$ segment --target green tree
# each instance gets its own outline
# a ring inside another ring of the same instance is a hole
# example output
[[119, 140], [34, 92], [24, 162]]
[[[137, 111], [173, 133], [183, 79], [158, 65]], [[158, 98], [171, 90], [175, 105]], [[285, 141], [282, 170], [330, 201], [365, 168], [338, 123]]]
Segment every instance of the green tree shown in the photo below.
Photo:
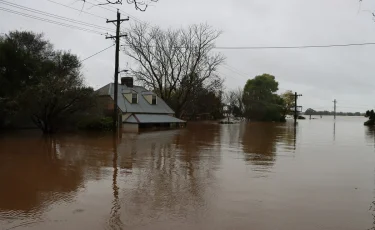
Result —
[[[201, 83], [191, 88], [191, 90], [188, 97], [185, 91], [187, 87], [183, 87], [177, 91], [172, 96], [168, 102], [173, 108], [177, 108], [180, 113], [179, 115], [185, 117], [189, 119], [194, 119], [199, 116], [202, 119], [218, 119], [223, 117], [222, 95], [223, 81], [219, 79], [213, 82], [209, 85], [205, 85]], [[186, 100], [185, 103], [181, 104], [181, 100], [185, 100], [185, 98], [180, 97], [185, 94]], [[188, 82], [183, 81], [182, 85], [189, 84]]]
[[294, 110], [295, 104], [295, 97], [294, 93], [290, 90], [287, 91], [281, 95], [281, 97], [283, 100], [283, 106], [284, 104], [283, 110], [283, 114], [284, 116], [288, 115], [292, 115]]
[[260, 101], [272, 101], [275, 94], [274, 94], [278, 89], [278, 83], [273, 75], [266, 74], [262, 74], [264, 75], [257, 76], [253, 79], [248, 80], [245, 85], [244, 90], [244, 95], [247, 100]]
[[28, 87], [20, 94], [18, 99], [21, 107], [37, 126], [45, 133], [53, 133], [67, 122], [71, 122], [71, 116], [81, 111], [85, 111], [92, 107], [95, 103], [95, 99], [93, 89], [84, 86], [82, 77], [80, 73], [81, 64], [76, 56], [66, 52], [57, 51], [52, 59], [48, 61], [49, 66], [43, 74], [37, 76], [37, 83]]
[[370, 113], [369, 119], [371, 120], [375, 120], [375, 114], [374, 110], [371, 110]]
[[318, 113], [316, 111], [310, 108], [305, 111], [305, 115], [315, 115]]
[[3, 117], [3, 124], [7, 116], [12, 113], [16, 113], [20, 114], [25, 118], [30, 117], [36, 126], [40, 128], [44, 133], [51, 133], [56, 131], [60, 127], [64, 126], [67, 122], [72, 120], [72, 116], [78, 113], [83, 113], [90, 107], [94, 105], [94, 96], [93, 89], [83, 85], [83, 78], [80, 72], [81, 64], [76, 56], [67, 52], [53, 50], [53, 46], [49, 41], [45, 40], [41, 34], [37, 34], [30, 32], [19, 32], [17, 31], [0, 38], [0, 106], [6, 109], [6, 113], [0, 114], [0, 118]]
[[374, 110], [370, 110], [372, 111], [366, 111], [366, 117], [370, 118], [369, 119], [369, 120], [364, 123], [364, 125], [372, 126], [375, 125], [375, 114]]
[[275, 93], [278, 89], [278, 82], [276, 81], [274, 76], [267, 74], [262, 74], [264, 75], [257, 76], [253, 79], [248, 80], [244, 88], [243, 100], [245, 109], [245, 113], [244, 114], [246, 118], [251, 120], [270, 121], [279, 121], [284, 119], [283, 114], [284, 102], [282, 98]]
[[365, 114], [365, 117], [369, 117], [370, 115], [370, 111], [368, 109]]
[[10, 118], [15, 115], [17, 108], [15, 99], [20, 91], [21, 92], [27, 87], [35, 83], [36, 81], [36, 76], [40, 74], [43, 70], [43, 65], [40, 65], [51, 56], [53, 52], [52, 46], [48, 41], [44, 39], [42, 34], [36, 34], [32, 32], [20, 31], [15, 31], [0, 37], [0, 127], [1, 127], [10, 123]]

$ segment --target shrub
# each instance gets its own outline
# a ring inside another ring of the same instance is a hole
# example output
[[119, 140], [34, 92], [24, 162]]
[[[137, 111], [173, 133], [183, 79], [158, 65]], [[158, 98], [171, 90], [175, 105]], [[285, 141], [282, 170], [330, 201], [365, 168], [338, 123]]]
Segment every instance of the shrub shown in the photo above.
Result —
[[79, 127], [81, 129], [88, 130], [92, 130], [107, 131], [112, 130], [113, 126], [113, 119], [110, 117], [94, 117], [92, 118], [87, 118], [84, 120], [80, 122]]
[[365, 122], [364, 121], [364, 125], [368, 126], [372, 126], [375, 125], [375, 120], [371, 119], [369, 120]]

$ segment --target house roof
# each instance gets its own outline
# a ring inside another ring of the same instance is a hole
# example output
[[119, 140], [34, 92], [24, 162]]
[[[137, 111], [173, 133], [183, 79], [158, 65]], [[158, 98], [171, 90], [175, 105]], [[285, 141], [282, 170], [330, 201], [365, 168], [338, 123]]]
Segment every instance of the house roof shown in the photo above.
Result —
[[134, 123], [138, 124], [145, 123], [184, 123], [185, 121], [179, 119], [169, 115], [157, 114], [134, 114], [132, 115], [123, 122], [126, 123]]
[[[148, 95], [153, 93], [140, 86], [128, 87], [125, 85], [118, 84], [118, 106], [123, 113], [139, 113], [162, 114], [174, 114], [174, 112], [161, 98], [157, 97], [157, 105], [152, 105], [145, 99], [143, 95]], [[114, 100], [114, 83], [111, 83], [104, 86], [96, 91], [100, 96], [109, 96]], [[138, 94], [138, 103], [134, 104], [130, 103], [123, 95], [125, 93], [130, 93], [130, 92]]]

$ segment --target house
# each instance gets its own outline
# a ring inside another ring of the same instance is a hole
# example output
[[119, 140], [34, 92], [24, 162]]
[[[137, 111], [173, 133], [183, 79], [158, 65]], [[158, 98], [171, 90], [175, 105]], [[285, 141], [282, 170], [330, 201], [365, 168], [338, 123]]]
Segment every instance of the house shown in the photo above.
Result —
[[[118, 106], [121, 116], [119, 115], [119, 121], [121, 121], [124, 132], [137, 132], [142, 128], [165, 127], [176, 127], [185, 126], [186, 122], [175, 117], [174, 116], [174, 111], [160, 98], [154, 93], [145, 89], [144, 87], [133, 85], [133, 78], [129, 77], [124, 77], [120, 79], [122, 83], [118, 85]], [[114, 100], [114, 83], [110, 83], [97, 90], [99, 97], [99, 101], [104, 112], [108, 115], [113, 112]]]

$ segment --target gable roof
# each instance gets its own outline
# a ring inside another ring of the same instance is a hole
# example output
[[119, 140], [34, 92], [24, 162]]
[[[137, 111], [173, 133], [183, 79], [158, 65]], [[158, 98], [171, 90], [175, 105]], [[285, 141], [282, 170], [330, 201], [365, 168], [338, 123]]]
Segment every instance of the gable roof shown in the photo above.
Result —
[[[174, 112], [162, 99], [157, 96], [157, 105], [152, 105], [147, 102], [143, 95], [151, 95], [149, 94], [155, 95], [155, 94], [147, 90], [143, 87], [139, 86], [135, 86], [131, 88], [124, 85], [118, 84], [118, 106], [123, 113], [140, 113], [163, 114], [174, 114]], [[100, 96], [109, 96], [114, 100], [114, 83], [111, 83], [104, 86], [96, 91]], [[138, 104], [133, 104], [124, 98], [123, 93], [133, 93], [131, 92], [137, 93], [138, 97]]]

